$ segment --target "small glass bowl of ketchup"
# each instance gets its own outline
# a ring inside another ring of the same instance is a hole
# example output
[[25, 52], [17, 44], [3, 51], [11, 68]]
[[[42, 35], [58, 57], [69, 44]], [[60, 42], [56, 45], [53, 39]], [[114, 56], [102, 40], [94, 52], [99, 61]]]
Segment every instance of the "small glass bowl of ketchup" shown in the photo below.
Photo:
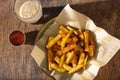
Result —
[[21, 45], [25, 43], [26, 38], [25, 34], [21, 31], [18, 30], [14, 31], [10, 34], [9, 39], [10, 43], [15, 46], [17, 46]]

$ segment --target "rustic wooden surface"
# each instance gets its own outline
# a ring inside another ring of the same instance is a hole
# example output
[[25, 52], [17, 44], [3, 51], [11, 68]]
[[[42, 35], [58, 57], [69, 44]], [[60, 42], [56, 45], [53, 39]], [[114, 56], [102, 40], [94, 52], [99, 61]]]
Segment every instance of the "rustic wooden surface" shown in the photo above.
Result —
[[[67, 3], [69, 3], [72, 7], [74, 9], [88, 16], [94, 21], [96, 25], [101, 27], [103, 28], [109, 33], [119, 39], [120, 39], [120, 0], [41, 0], [41, 1], [43, 8], [43, 16], [37, 23], [33, 24], [28, 24], [21, 21], [17, 18], [15, 13], [14, 10], [14, 4], [15, 0], [0, 0], [0, 80], [53, 80], [45, 74], [37, 65], [33, 59], [30, 55], [31, 52], [34, 45], [34, 42], [36, 34], [37, 34], [38, 30], [40, 30], [42, 25], [43, 24], [47, 21], [58, 15], [58, 14]], [[116, 54], [110, 61], [108, 64], [101, 68], [95, 80], [120, 80], [120, 49]], [[15, 30], [20, 30], [26, 33], [27, 39], [26, 43], [25, 44], [18, 47], [12, 46], [9, 42], [8, 38], [10, 33]]]

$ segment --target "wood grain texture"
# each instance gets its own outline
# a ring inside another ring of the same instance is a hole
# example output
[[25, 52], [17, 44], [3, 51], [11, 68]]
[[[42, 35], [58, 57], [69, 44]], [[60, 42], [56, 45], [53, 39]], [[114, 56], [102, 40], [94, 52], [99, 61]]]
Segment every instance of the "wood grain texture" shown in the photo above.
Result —
[[[53, 79], [47, 76], [37, 65], [33, 59], [30, 55], [31, 52], [34, 44], [35, 37], [39, 29], [40, 31], [42, 24], [43, 24], [47, 21], [57, 16], [64, 6], [68, 3], [70, 4], [72, 8], [86, 15], [92, 19], [95, 23], [96, 25], [101, 27], [103, 28], [109, 33], [119, 39], [120, 39], [120, 0], [40, 0], [42, 4], [43, 8], [43, 16], [37, 23], [33, 24], [28, 24], [24, 22], [19, 20], [16, 16], [15, 12], [14, 11], [14, 4], [15, 0], [0, 0], [0, 80], [53, 80]], [[101, 68], [95, 80], [120, 80], [120, 49], [116, 54], [110, 61], [108, 64]], [[17, 47], [11, 45], [9, 42], [8, 38], [10, 33], [15, 30], [20, 30], [26, 33], [27, 39], [25, 44]]]

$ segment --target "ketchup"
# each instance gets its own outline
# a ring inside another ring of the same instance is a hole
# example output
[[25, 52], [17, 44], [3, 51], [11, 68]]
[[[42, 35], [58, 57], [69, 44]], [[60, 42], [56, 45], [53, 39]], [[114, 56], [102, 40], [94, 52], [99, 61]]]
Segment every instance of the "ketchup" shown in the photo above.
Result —
[[18, 46], [24, 43], [25, 41], [25, 36], [23, 32], [19, 31], [15, 31], [11, 33], [9, 38], [11, 43], [16, 46]]

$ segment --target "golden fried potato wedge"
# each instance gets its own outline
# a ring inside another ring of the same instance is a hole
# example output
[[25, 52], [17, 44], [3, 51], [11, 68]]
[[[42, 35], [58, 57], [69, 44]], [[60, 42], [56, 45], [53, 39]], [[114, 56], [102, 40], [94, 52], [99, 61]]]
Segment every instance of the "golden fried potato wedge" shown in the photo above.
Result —
[[53, 36], [49, 36], [48, 39], [48, 43], [55, 38]]
[[67, 43], [67, 41], [72, 34], [73, 32], [73, 30], [70, 30], [67, 34], [63, 39], [61, 43], [61, 48], [63, 49], [64, 48], [66, 43]]
[[51, 67], [56, 70], [60, 72], [65, 72], [67, 70], [62, 67], [59, 67], [59, 65], [55, 63], [51, 63]]
[[74, 34], [77, 35], [78, 35], [77, 31], [71, 27], [69, 26], [67, 26], [68, 31], [69, 30], [73, 30]]
[[65, 55], [67, 54], [63, 54], [60, 59], [59, 67], [63, 67], [63, 65], [65, 61]]
[[89, 52], [89, 30], [85, 29], [84, 33], [83, 31], [84, 35], [85, 39], [84, 38], [85, 46], [85, 52]]
[[84, 39], [84, 35], [81, 29], [79, 29], [78, 31], [77, 29], [78, 35], [78, 37], [81, 38], [79, 39], [83, 41]]
[[73, 67], [71, 71], [69, 71], [69, 74], [71, 74], [79, 70], [84, 66], [82, 65], [78, 65], [74, 67]]
[[83, 64], [84, 62], [85, 57], [85, 53], [80, 53], [78, 64], [79, 65]]
[[68, 52], [70, 53], [65, 62], [67, 64], [69, 64], [71, 62], [75, 55], [74, 51], [70, 51], [72, 52]]
[[69, 32], [68, 31], [62, 24], [59, 28], [61, 28], [59, 29], [65, 33], [65, 34]]
[[93, 48], [95, 48], [95, 41], [94, 41], [92, 36], [90, 32], [89, 33], [89, 42], [91, 46], [92, 44]]
[[89, 51], [88, 55], [91, 57], [95, 56], [94, 55], [94, 49], [95, 49], [93, 45], [90, 45], [89, 47]]
[[47, 49], [51, 48], [60, 38], [61, 40], [61, 36], [62, 37], [59, 33], [55, 38], [50, 41], [46, 46]]
[[84, 60], [84, 61], [83, 65], [84, 63], [83, 69], [87, 68], [86, 67], [87, 62], [88, 58], [88, 56], [87, 54]]
[[72, 44], [72, 45], [66, 47], [61, 50], [57, 51], [57, 55], [60, 56], [63, 54], [68, 52], [73, 49], [77, 47], [77, 45], [76, 44]]
[[52, 49], [49, 49], [47, 50], [48, 54], [48, 66], [49, 70], [52, 70], [52, 67], [50, 66], [52, 61], [53, 63], [54, 61], [53, 62], [54, 54], [51, 50]]
[[71, 62], [73, 67], [77, 66], [77, 64], [78, 56], [75, 54]]
[[[72, 67], [64, 63], [63, 65], [63, 69], [64, 68], [69, 71], [73, 68]], [[59, 65], [60, 58], [57, 56], [56, 55], [54, 59]]]

